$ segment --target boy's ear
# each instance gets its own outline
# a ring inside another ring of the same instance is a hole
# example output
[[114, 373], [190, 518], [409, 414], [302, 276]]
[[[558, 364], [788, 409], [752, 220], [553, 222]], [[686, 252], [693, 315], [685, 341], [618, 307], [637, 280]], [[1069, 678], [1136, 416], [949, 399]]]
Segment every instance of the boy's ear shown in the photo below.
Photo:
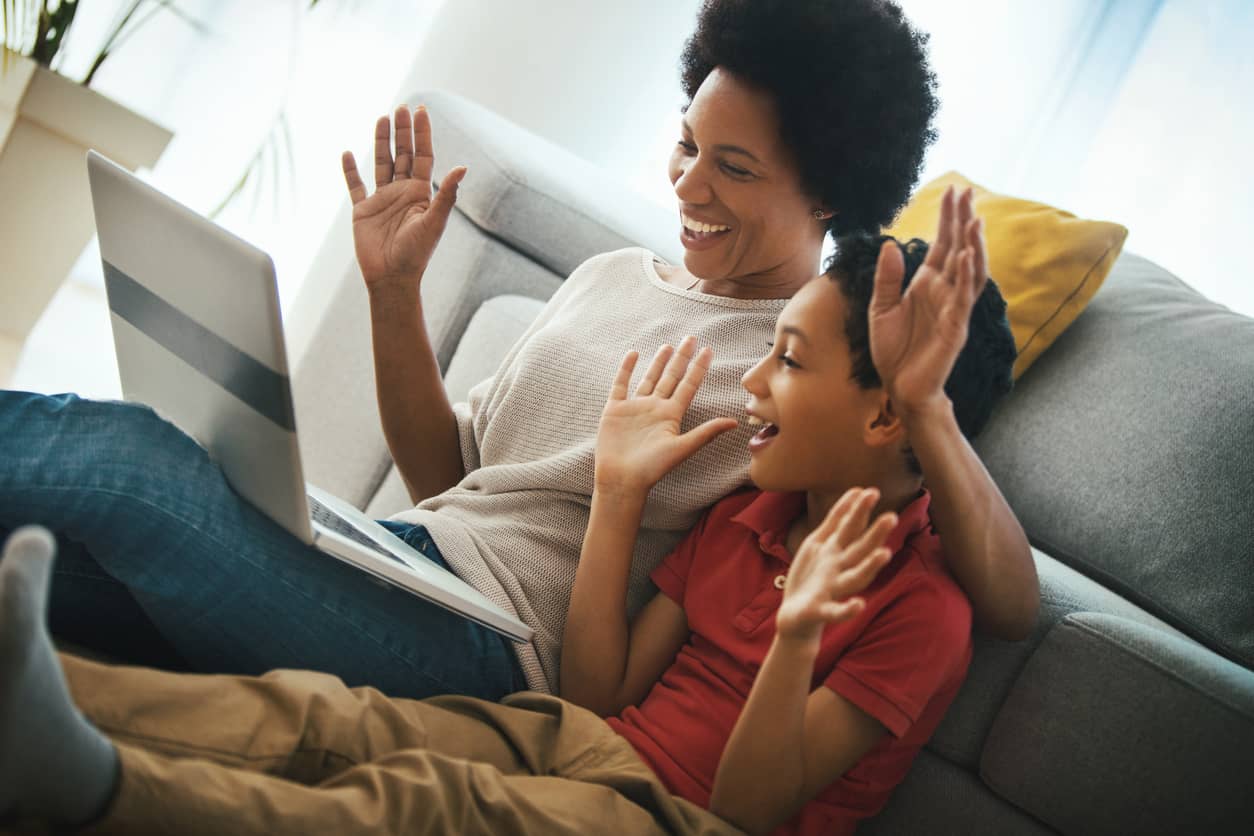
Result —
[[868, 446], [879, 447], [898, 444], [904, 441], [906, 436], [905, 425], [886, 392], [881, 392], [878, 402], [878, 409], [867, 425], [864, 432], [864, 439]]

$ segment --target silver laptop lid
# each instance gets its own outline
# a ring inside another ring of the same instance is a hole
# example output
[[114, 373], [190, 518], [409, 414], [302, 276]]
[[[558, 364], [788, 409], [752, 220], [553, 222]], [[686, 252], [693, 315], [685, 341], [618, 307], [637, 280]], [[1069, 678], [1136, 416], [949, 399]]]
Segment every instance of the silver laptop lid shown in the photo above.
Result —
[[89, 151], [88, 170], [122, 390], [126, 399], [147, 403], [198, 441], [219, 464], [234, 489], [302, 541], [313, 542], [298, 447], [274, 268], [269, 256], [136, 178], [100, 154]]

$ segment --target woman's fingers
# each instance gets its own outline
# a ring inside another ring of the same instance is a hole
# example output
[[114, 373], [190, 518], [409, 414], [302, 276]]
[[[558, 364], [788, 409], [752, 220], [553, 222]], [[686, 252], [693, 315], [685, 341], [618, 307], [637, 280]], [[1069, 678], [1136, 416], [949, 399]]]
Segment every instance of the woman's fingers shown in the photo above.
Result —
[[395, 148], [394, 179], [408, 179], [411, 175], [414, 158], [413, 128], [409, 110], [406, 105], [401, 105], [396, 110], [394, 116], [394, 136]]
[[434, 158], [432, 133], [429, 115], [424, 105], [419, 105], [413, 115], [413, 147], [414, 157], [412, 171], [414, 177], [420, 180], [430, 181], [433, 173]]
[[653, 358], [637, 386], [634, 396], [641, 397], [651, 395], [662, 373], [674, 350], [672, 346], [667, 343], [659, 347]]
[[347, 186], [352, 204], [356, 204], [366, 198], [367, 193], [355, 161], [354, 155], [349, 151], [344, 151], [342, 155], [342, 166], [344, 178]]
[[389, 117], [383, 116], [376, 121], [374, 150], [375, 158], [375, 185], [377, 189], [392, 182], [394, 171], [393, 162], [390, 144], [391, 138], [391, 123]]

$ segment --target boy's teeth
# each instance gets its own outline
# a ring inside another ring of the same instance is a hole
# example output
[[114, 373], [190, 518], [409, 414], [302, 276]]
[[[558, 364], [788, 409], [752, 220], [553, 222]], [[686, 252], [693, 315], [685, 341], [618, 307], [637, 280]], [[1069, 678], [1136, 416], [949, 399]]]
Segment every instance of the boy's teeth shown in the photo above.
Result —
[[750, 415], [747, 418], [747, 423], [752, 426], [761, 426], [765, 424], [765, 421], [756, 416]]

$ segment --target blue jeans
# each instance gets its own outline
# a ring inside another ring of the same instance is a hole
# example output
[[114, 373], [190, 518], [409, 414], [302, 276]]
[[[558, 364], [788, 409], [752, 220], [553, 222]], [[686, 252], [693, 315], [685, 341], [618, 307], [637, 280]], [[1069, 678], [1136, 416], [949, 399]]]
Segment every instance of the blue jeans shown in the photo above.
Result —
[[[350, 685], [370, 685], [392, 695], [416, 698], [452, 693], [495, 699], [526, 686], [509, 642], [490, 630], [380, 581], [299, 541], [237, 495], [200, 445], [145, 406], [0, 390], [0, 537], [24, 523], [41, 523], [56, 532], [60, 546], [52, 589], [49, 621], [55, 635], [130, 662], [209, 672], [257, 674], [276, 668], [308, 668], [336, 674]], [[435, 563], [448, 568], [425, 527], [384, 523]]]

